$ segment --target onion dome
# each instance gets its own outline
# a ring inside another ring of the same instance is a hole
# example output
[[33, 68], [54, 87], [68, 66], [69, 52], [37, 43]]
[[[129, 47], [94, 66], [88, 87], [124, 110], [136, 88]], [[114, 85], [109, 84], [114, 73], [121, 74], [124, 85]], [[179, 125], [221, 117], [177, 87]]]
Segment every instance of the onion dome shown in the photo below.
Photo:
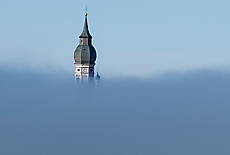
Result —
[[87, 20], [87, 14], [85, 14], [85, 20], [84, 27], [82, 33], [79, 37], [80, 38], [80, 42], [76, 49], [74, 53], [74, 57], [75, 63], [85, 63], [94, 64], [96, 60], [96, 51], [92, 44], [92, 37], [89, 32]]
[[87, 63], [94, 64], [94, 63], [96, 60], [96, 51], [92, 45], [78, 45], [78, 46], [75, 51], [74, 53], [74, 57], [75, 63]]

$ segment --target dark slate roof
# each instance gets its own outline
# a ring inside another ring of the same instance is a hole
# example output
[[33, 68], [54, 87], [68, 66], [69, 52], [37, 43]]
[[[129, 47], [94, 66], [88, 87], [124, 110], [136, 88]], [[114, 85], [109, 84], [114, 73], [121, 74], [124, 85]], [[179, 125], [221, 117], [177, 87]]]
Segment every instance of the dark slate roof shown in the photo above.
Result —
[[97, 75], [95, 77], [96, 80], [100, 80], [100, 76], [98, 72], [97, 71]]
[[87, 14], [85, 14], [85, 21], [83, 31], [81, 35], [80, 34], [79, 38], [92, 38], [92, 37], [89, 32], [88, 27], [87, 18]]
[[75, 63], [87, 63], [94, 64], [96, 60], [96, 52], [95, 48], [91, 45], [78, 45], [74, 53], [74, 57]]

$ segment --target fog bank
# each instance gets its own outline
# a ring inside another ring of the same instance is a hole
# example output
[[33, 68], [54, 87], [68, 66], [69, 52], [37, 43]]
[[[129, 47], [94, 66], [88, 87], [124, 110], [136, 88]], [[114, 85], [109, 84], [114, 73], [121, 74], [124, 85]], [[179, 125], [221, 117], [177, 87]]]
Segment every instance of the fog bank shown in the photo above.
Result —
[[230, 141], [229, 129], [230, 130], [229, 118], [230, 100], [229, 94], [230, 86], [230, 74], [226, 71], [199, 70], [182, 74], [176, 73], [172, 73], [156, 77], [142, 79], [132, 78], [126, 78], [102, 79], [99, 85], [77, 85], [74, 81], [71, 76], [56, 75], [60, 77], [55, 79], [29, 73], [17, 73], [16, 75], [2, 70], [1, 73], [0, 91], [1, 95], [0, 100], [0, 154], [9, 155], [49, 155], [53, 154], [58, 155], [88, 155], [92, 154], [99, 155], [116, 155], [120, 154], [135, 155], [151, 155], [155, 154], [160, 155], [172, 154], [179, 155], [204, 155], [217, 154], [226, 155], [230, 153], [229, 145]]

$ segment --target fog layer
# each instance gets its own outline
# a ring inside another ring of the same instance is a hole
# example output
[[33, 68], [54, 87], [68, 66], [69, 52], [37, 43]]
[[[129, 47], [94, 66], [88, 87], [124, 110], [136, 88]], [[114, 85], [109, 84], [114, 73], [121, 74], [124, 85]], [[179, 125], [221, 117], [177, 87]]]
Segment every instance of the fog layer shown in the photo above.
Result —
[[1, 70], [0, 95], [0, 154], [5, 155], [115, 155], [215, 155], [217, 154], [226, 155], [230, 153], [230, 125], [229, 121], [230, 97], [230, 76], [229, 72], [219, 71], [203, 70], [190, 72], [182, 74], [174, 73], [146, 79], [121, 78], [107, 79], [102, 79], [99, 85], [77, 85], [71, 77], [59, 75], [54, 75], [59, 78], [47, 78], [30, 73], [21, 73], [13, 74]]

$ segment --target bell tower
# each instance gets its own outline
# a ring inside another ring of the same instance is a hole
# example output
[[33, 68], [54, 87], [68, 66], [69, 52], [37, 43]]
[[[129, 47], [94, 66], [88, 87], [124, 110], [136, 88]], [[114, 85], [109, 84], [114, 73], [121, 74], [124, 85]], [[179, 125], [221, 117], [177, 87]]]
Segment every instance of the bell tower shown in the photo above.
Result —
[[96, 51], [92, 44], [92, 37], [89, 32], [87, 20], [87, 13], [85, 13], [85, 20], [83, 30], [80, 36], [79, 37], [79, 44], [74, 52], [75, 70], [75, 79], [78, 80], [83, 81], [94, 80], [94, 69], [96, 58]]

